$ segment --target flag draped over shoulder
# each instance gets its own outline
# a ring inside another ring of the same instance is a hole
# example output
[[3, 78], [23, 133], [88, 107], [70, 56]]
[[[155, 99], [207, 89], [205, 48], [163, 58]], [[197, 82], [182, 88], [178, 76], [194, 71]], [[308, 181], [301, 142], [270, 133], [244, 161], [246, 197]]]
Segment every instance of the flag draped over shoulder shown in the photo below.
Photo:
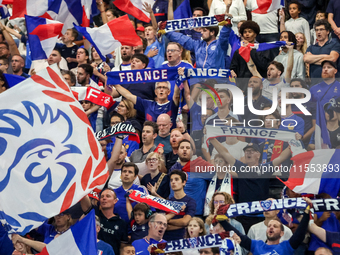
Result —
[[112, 20], [98, 28], [87, 28], [76, 26], [75, 25], [75, 29], [81, 33], [96, 49], [97, 52], [104, 61], [105, 59], [105, 55], [110, 53], [118, 47], [122, 45], [133, 46], [142, 45], [142, 42], [140, 38], [136, 33], [134, 28], [127, 15], [125, 15], [116, 19]]
[[68, 230], [64, 233], [58, 237], [52, 240], [42, 251], [39, 255], [63, 255], [67, 254], [78, 255], [93, 255], [97, 254], [97, 244], [96, 229], [95, 214], [93, 210], [81, 220], [74, 225]]
[[152, 8], [153, 4], [154, 6], [155, 0], [116, 0], [112, 2], [116, 7], [125, 12], [140, 20], [145, 22], [148, 23], [151, 21], [150, 16], [150, 14], [143, 10], [143, 3], [146, 2], [151, 5]]
[[0, 96], [0, 218], [8, 231], [24, 234], [37, 227], [45, 220], [69, 208], [95, 188], [101, 189], [108, 178], [108, 174], [105, 157], [100, 145], [96, 140], [87, 117], [80, 104], [73, 96], [66, 82], [62, 79], [57, 65], [53, 65], [4, 92]]
[[336, 197], [340, 188], [340, 164], [339, 160], [340, 156], [340, 149], [324, 149], [320, 150], [314, 150], [299, 154], [290, 159], [294, 161], [290, 171], [289, 179], [283, 183], [292, 190], [297, 193], [306, 193], [315, 194], [326, 193], [334, 197]]
[[52, 52], [56, 44], [58, 36], [60, 35], [63, 27], [63, 24], [57, 21], [51, 20], [44, 18], [38, 17], [34, 17], [25, 15], [25, 18], [27, 30], [29, 44], [31, 51], [31, 57], [32, 61], [34, 60], [47, 59]]

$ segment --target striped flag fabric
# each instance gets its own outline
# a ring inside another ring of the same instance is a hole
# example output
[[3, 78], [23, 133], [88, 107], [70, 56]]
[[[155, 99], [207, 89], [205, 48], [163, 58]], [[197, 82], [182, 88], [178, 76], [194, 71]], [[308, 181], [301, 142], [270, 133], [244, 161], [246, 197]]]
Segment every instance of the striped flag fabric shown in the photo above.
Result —
[[31, 52], [31, 58], [34, 62], [34, 60], [47, 59], [52, 52], [55, 46], [58, 37], [61, 33], [63, 26], [63, 24], [57, 21], [51, 20], [44, 18], [25, 15], [25, 18], [29, 43]]
[[133, 46], [142, 45], [142, 42], [140, 38], [136, 33], [134, 28], [127, 15], [118, 18], [110, 21], [100, 27], [92, 28], [86, 28], [78, 26], [75, 26], [75, 29], [81, 33], [96, 49], [97, 52], [102, 59], [105, 60], [105, 55], [110, 53], [118, 47], [122, 45]]
[[192, 18], [192, 13], [189, 0], [175, 0], [173, 4], [175, 5], [173, 7], [174, 11], [174, 19]]
[[91, 87], [77, 87], [73, 86], [75, 87], [71, 87], [72, 92], [75, 97], [78, 101], [81, 101], [86, 100], [98, 105], [103, 106], [109, 109], [116, 103], [111, 96], [95, 88]]
[[339, 167], [340, 149], [324, 149], [320, 150], [314, 150], [298, 154], [290, 159], [294, 161], [290, 171], [289, 179], [283, 183], [292, 190], [297, 193], [306, 193], [315, 194], [326, 193], [332, 196], [333, 198], [336, 197], [340, 189], [340, 171]]
[[4, 2], [0, 0], [0, 19], [4, 19], [9, 17], [11, 16], [6, 5], [3, 3]]
[[102, 189], [108, 177], [105, 155], [102, 151], [99, 143], [96, 139], [87, 116], [78, 101], [74, 97], [67, 83], [62, 78], [59, 69], [56, 64], [47, 68], [0, 94], [0, 162], [0, 173], [0, 218], [1, 222], [9, 233], [15, 232], [22, 235], [39, 226], [47, 219], [65, 211], [94, 189]]
[[97, 254], [97, 243], [96, 228], [95, 215], [94, 210], [91, 210], [89, 214], [87, 215], [81, 220], [72, 226], [66, 232], [54, 239], [43, 248], [42, 252], [38, 253], [40, 255], [63, 255], [67, 254], [78, 255], [93, 255]]
[[143, 8], [143, 3], [145, 2], [151, 5], [152, 8], [153, 4], [154, 6], [155, 0], [117, 0], [113, 1], [113, 4], [122, 11], [123, 11], [144, 22], [148, 23], [151, 21], [150, 14], [144, 11]]
[[275, 48], [281, 47], [286, 45], [286, 42], [284, 41], [272, 41], [274, 42], [258, 43], [249, 43], [245, 46], [242, 45], [240, 41], [239, 48], [236, 47], [234, 50], [237, 51], [235, 50], [239, 49], [239, 53], [246, 62], [249, 62], [250, 58], [250, 53], [252, 49], [256, 49], [256, 51], [263, 51]]
[[247, 9], [249, 9], [254, 13], [261, 14], [265, 14], [276, 10], [281, 8], [285, 6], [284, 1], [285, 0], [248, 0], [247, 5]]

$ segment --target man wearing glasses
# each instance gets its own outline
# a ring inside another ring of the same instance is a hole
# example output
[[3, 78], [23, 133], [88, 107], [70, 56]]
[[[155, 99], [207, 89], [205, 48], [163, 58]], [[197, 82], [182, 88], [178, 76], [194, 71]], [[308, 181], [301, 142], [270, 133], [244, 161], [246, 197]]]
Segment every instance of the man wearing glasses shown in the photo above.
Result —
[[115, 86], [116, 89], [122, 96], [131, 101], [135, 104], [135, 109], [140, 112], [144, 112], [146, 120], [156, 122], [157, 118], [160, 114], [164, 113], [168, 114], [171, 118], [172, 123], [175, 125], [179, 102], [179, 94], [180, 92], [178, 86], [175, 86], [175, 90], [171, 101], [168, 100], [168, 96], [171, 91], [171, 86], [170, 82], [156, 82], [155, 87], [156, 101], [147, 100], [133, 94], [129, 91], [120, 85]]
[[[329, 34], [331, 30], [331, 25], [325, 20], [320, 20], [315, 23], [315, 30], [317, 38], [317, 43], [308, 47], [305, 55], [304, 56], [304, 62], [310, 65], [310, 78], [320, 78], [322, 70], [321, 63], [326, 60], [334, 62], [337, 62], [340, 52], [340, 47], [339, 43], [335, 40], [329, 39]], [[312, 84], [316, 84], [319, 80], [312, 79]]]
[[149, 228], [148, 235], [142, 239], [136, 240], [131, 244], [135, 247], [135, 254], [138, 255], [149, 255], [150, 253], [151, 245], [154, 244], [166, 242], [166, 241], [162, 239], [165, 232], [167, 228], [167, 220], [164, 214], [159, 213], [155, 213], [150, 217], [149, 224], [148, 222]]
[[[259, 146], [253, 143], [249, 143], [243, 150], [245, 155], [244, 163], [235, 159], [221, 143], [215, 138], [210, 140], [211, 143], [218, 152], [226, 161], [226, 162], [232, 166], [234, 170], [229, 173], [234, 177], [238, 179], [234, 183], [233, 189], [237, 195], [235, 202], [239, 203], [244, 202], [248, 202], [261, 200], [265, 200], [268, 198], [269, 190], [269, 179], [276, 170], [280, 171], [279, 165], [291, 156], [290, 146], [288, 147], [276, 158], [270, 162], [259, 164], [261, 153]], [[251, 226], [263, 220], [262, 215], [252, 215], [255, 217], [241, 216], [236, 219], [241, 222], [246, 234]]]

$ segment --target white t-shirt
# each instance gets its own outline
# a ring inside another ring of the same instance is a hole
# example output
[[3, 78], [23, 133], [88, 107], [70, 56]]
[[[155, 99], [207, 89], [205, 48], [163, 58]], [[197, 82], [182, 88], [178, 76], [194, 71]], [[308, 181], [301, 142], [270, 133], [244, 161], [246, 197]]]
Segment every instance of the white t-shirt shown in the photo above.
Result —
[[[278, 33], [278, 22], [277, 9], [273, 11], [266, 14], [251, 13], [252, 17], [252, 21], [256, 22], [260, 27], [260, 34], [265, 34]], [[257, 4], [257, 0], [248, 0], [247, 2], [246, 9], [249, 10], [254, 10], [258, 8]]]
[[[245, 155], [244, 154], [243, 148], [249, 143], [238, 141], [238, 143], [231, 145], [230, 145], [225, 142], [220, 143], [226, 148], [227, 148], [229, 152], [234, 158], [238, 160]], [[214, 148], [211, 154], [211, 159], [214, 159], [215, 155], [218, 154], [217, 150]], [[208, 148], [206, 144], [206, 143], [203, 143], [202, 148], [206, 149], [208, 152]]]
[[128, 65], [120, 64], [119, 65], [112, 68], [111, 71], [118, 71], [131, 70], [131, 64]]
[[299, 32], [303, 33], [305, 35], [307, 43], [307, 47], [309, 47], [311, 42], [310, 42], [311, 40], [309, 24], [307, 20], [301, 17], [294, 19], [291, 18], [285, 22], [285, 25], [286, 31], [290, 31], [294, 33], [295, 34]]
[[[247, 236], [252, 239], [257, 240], [261, 240], [265, 242], [267, 240], [266, 233], [267, 227], [264, 223], [264, 221], [251, 226], [251, 227], [248, 232]], [[280, 242], [284, 241], [289, 240], [292, 235], [293, 235], [292, 232], [289, 228], [284, 225], [284, 235], [281, 237]]]
[[[229, 13], [233, 15], [232, 22], [232, 28], [237, 35], [238, 33], [237, 24], [242, 20], [247, 20], [246, 12], [244, 4], [242, 0], [233, 0], [229, 10]], [[213, 0], [210, 8], [209, 15], [207, 16], [212, 16], [217, 15], [224, 14], [226, 10], [226, 6], [223, 0]]]
[[[121, 175], [121, 170], [114, 170], [112, 174], [108, 183], [108, 187], [112, 189], [116, 189], [122, 186]], [[137, 175], [134, 181], [134, 184], [139, 185], [140, 185], [140, 182], [138, 177]]]
[[272, 92], [273, 94], [273, 88], [276, 87], [278, 92], [284, 87], [289, 87], [289, 86], [281, 75], [281, 81], [279, 83], [275, 84], [270, 84], [270, 83], [267, 79], [263, 79], [263, 83], [262, 96], [266, 97], [271, 100], [273, 101], [273, 97]]

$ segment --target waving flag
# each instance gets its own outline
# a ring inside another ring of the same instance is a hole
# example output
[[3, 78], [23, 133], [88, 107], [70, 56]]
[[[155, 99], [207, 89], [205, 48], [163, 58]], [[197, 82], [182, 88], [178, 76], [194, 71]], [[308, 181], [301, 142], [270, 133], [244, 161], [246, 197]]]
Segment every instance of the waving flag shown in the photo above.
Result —
[[316, 121], [315, 132], [315, 148], [316, 150], [323, 149], [327, 149], [332, 148], [331, 144], [328, 130], [326, 125], [326, 121], [324, 108], [318, 100], [317, 105]]
[[6, 80], [10, 88], [18, 84], [27, 78], [21, 76], [10, 74], [4, 74]]
[[63, 24], [57, 21], [51, 20], [45, 18], [37, 17], [33, 17], [25, 15], [26, 26], [27, 26], [28, 39], [31, 52], [31, 59], [34, 60], [47, 59], [52, 52], [55, 46], [58, 37], [61, 33], [63, 26]]
[[10, 17], [10, 14], [7, 7], [3, 4], [1, 4], [1, 0], [0, 1], [0, 13], [1, 19], [4, 19]]
[[283, 183], [292, 190], [297, 193], [306, 193], [315, 194], [326, 193], [334, 197], [336, 197], [340, 188], [340, 171], [339, 167], [340, 149], [324, 149], [322, 150], [317, 150], [301, 153], [290, 159], [294, 161], [292, 168], [291, 166], [289, 179]]
[[74, 225], [68, 230], [64, 233], [58, 237], [52, 240], [42, 251], [39, 255], [63, 255], [67, 254], [78, 255], [92, 255], [97, 254], [97, 244], [96, 229], [95, 214], [93, 209], [88, 215]]
[[173, 10], [174, 8], [174, 19], [192, 18], [192, 13], [189, 0], [175, 0], [174, 3]]
[[73, 96], [67, 84], [62, 78], [56, 64], [43, 70], [37, 74], [1, 94], [0, 101], [0, 219], [5, 225], [7, 231], [24, 234], [37, 227], [45, 220], [67, 209], [76, 203], [87, 194], [96, 187], [101, 189], [108, 177], [105, 157], [99, 144], [96, 140], [87, 117], [78, 101]]
[[109, 109], [116, 103], [111, 96], [95, 88], [91, 87], [71, 87], [72, 92], [75, 97], [78, 101], [86, 100], [98, 105], [103, 106]]
[[247, 2], [247, 9], [250, 9], [253, 13], [264, 14], [268, 13], [270, 12], [281, 8], [284, 7], [284, 0], [251, 0]]
[[97, 11], [96, 1], [90, 0], [17, 0], [13, 6], [13, 14], [11, 18], [12, 19], [26, 15], [37, 17], [41, 17], [49, 19], [58, 21], [64, 24], [63, 28], [62, 33], [65, 33], [68, 28], [73, 28], [73, 23], [77, 24], [75, 25], [89, 26], [92, 20], [92, 13]]
[[[256, 49], [256, 51], [263, 51], [279, 47], [285, 46], [287, 42], [283, 41], [273, 41], [275, 42], [257, 43], [250, 43], [245, 46], [241, 45], [239, 45], [239, 53], [246, 62], [249, 62], [250, 58], [250, 53], [252, 49]], [[234, 49], [237, 50], [237, 49], [238, 48]]]
[[105, 60], [105, 55], [110, 53], [118, 47], [122, 45], [133, 46], [142, 45], [142, 42], [140, 38], [136, 33], [134, 28], [127, 15], [125, 15], [116, 19], [112, 20], [98, 28], [86, 28], [75, 26], [75, 29], [81, 33], [96, 49], [97, 52], [102, 59]]
[[153, 4], [154, 6], [155, 0], [116, 0], [112, 3], [122, 11], [127, 13], [131, 15], [139, 20], [149, 23], [151, 21], [150, 16], [150, 14], [143, 10], [143, 5], [141, 5], [145, 2], [151, 5], [152, 8]]

